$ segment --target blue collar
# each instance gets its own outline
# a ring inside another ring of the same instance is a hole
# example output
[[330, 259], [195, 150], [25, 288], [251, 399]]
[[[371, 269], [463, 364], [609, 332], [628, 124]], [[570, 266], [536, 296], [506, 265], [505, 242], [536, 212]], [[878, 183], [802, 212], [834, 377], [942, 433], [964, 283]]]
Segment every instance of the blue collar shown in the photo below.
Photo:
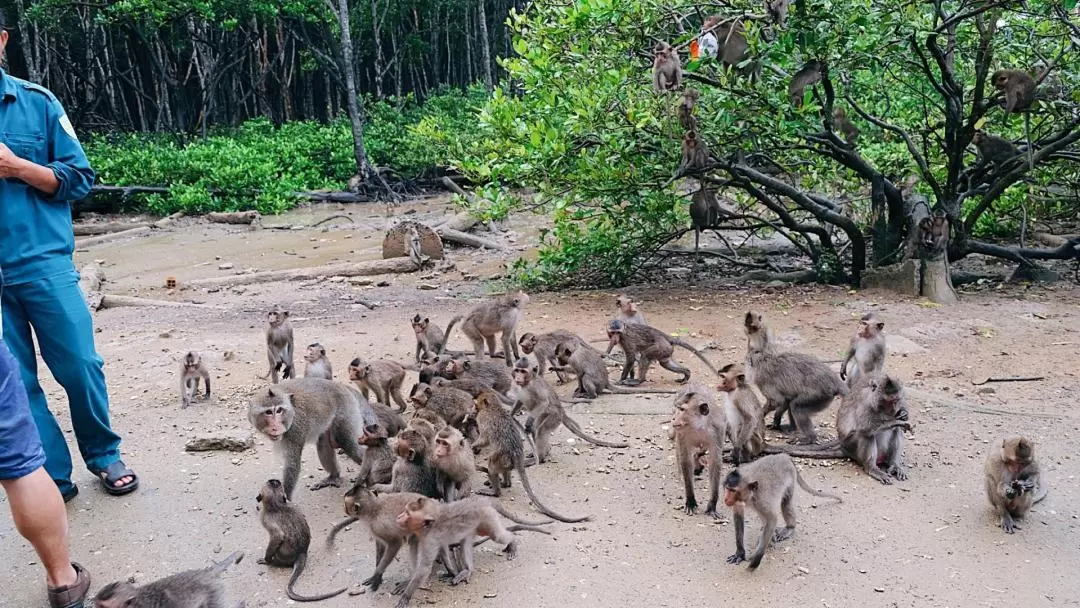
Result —
[[13, 100], [17, 98], [17, 85], [14, 79], [7, 74], [3, 69], [0, 69], [0, 92], [4, 101]]

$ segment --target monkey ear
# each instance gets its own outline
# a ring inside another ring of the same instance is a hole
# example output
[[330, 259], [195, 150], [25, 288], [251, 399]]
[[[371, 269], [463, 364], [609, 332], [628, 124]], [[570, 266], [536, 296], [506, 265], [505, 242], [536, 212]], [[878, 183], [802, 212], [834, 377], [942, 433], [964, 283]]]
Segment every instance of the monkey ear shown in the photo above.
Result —
[[751, 491], [756, 492], [758, 488], [758, 484], [759, 485], [757, 481], [754, 481], [747, 484], [747, 488]]
[[738, 374], [737, 379], [738, 383], [746, 383], [746, 378], [745, 374]]
[[466, 370], [470, 369], [471, 365], [471, 361], [466, 360], [461, 364], [462, 368], [462, 369]]
[[754, 321], [754, 317], [753, 313], [748, 311], [745, 316], [744, 320], [744, 324], [750, 326], [748, 325], [752, 325]]
[[708, 415], [710, 410], [709, 406], [707, 403], [703, 403], [699, 405], [699, 410], [702, 416], [703, 415]]
[[879, 331], [883, 329], [885, 325], [885, 323], [883, 322], [878, 322], [877, 324], [877, 328]]

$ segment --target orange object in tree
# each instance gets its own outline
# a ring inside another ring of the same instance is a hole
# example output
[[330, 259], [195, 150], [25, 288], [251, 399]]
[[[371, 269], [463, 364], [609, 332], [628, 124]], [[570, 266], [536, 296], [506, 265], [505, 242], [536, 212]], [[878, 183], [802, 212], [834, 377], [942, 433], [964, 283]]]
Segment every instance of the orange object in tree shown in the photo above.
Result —
[[693, 39], [690, 44], [690, 59], [699, 59], [699, 44], [697, 39]]

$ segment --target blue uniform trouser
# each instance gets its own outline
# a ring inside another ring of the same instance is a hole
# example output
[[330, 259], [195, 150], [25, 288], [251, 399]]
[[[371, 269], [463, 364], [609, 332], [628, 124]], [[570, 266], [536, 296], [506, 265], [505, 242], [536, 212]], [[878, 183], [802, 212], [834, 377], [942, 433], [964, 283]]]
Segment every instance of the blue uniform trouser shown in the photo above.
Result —
[[84, 462], [91, 471], [103, 469], [119, 459], [120, 437], [110, 428], [108, 400], [102, 360], [96, 352], [91, 314], [78, 282], [78, 275], [73, 271], [27, 283], [3, 286], [2, 294], [3, 338], [18, 363], [30, 402], [30, 408], [46, 454], [45, 468], [64, 494], [71, 489], [72, 459], [59, 423], [48, 407], [45, 395], [38, 381], [38, 367], [31, 330], [36, 335], [42, 358], [57, 381], [66, 390], [75, 437]]

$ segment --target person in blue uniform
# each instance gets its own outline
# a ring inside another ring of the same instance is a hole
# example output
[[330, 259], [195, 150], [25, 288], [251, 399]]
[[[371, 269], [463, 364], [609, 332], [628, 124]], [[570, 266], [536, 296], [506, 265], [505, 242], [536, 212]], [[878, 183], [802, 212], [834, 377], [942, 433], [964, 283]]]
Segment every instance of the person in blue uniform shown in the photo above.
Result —
[[[39, 382], [34, 337], [46, 365], [67, 394], [74, 435], [85, 464], [111, 495], [127, 494], [138, 487], [138, 477], [120, 460], [120, 437], [110, 427], [109, 406], [102, 361], [95, 348], [92, 320], [73, 262], [74, 241], [70, 202], [86, 197], [96, 178], [63, 107], [51, 92], [41, 86], [13, 77], [0, 69], [0, 297], [3, 337], [18, 364], [46, 457], [45, 468], [67, 502], [79, 492], [72, 482], [72, 459], [59, 423], [50, 410]], [[10, 38], [0, 13], [0, 58]]]

